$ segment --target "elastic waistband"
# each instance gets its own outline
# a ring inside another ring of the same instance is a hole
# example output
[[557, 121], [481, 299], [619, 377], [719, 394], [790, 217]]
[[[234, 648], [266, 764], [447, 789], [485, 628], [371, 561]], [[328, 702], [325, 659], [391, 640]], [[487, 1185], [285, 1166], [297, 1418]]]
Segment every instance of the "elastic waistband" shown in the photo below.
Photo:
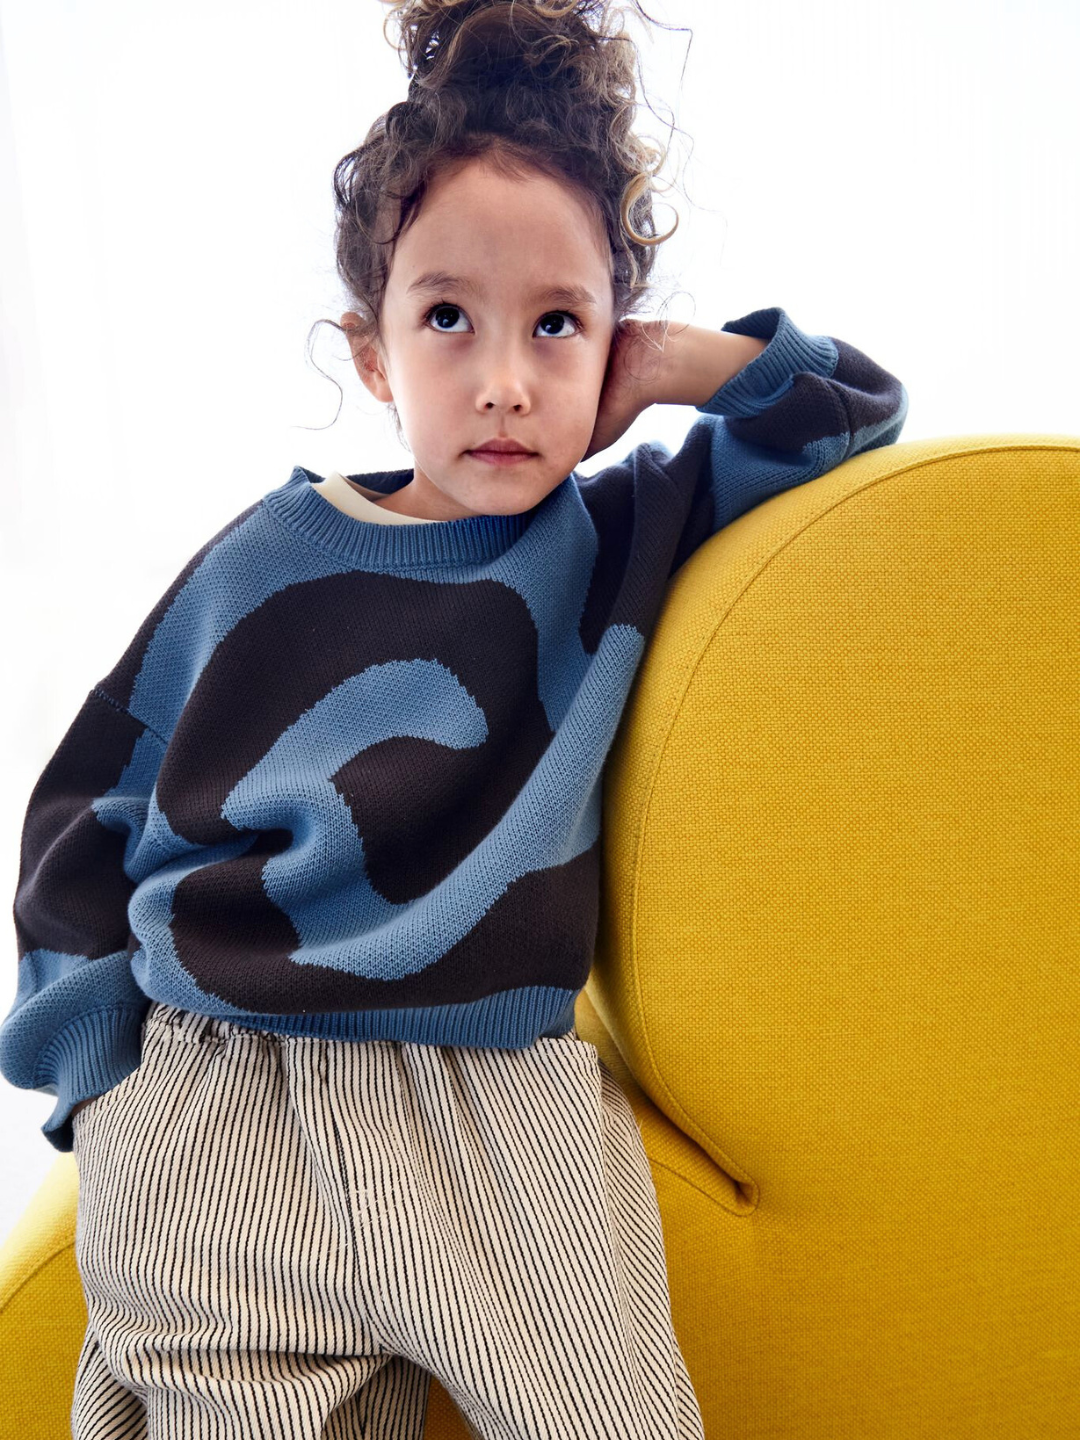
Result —
[[193, 1041], [223, 1041], [241, 1037], [262, 1037], [280, 1042], [306, 1038], [289, 1036], [277, 1031], [263, 1029], [152, 1000], [144, 1022], [149, 1027], [161, 1030], [167, 1029]]

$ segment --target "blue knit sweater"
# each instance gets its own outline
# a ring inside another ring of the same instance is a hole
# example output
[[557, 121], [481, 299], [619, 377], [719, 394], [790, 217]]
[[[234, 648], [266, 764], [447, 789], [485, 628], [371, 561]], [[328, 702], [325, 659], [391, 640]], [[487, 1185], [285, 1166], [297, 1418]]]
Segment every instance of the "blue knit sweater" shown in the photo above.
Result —
[[[902, 383], [844, 341], [802, 332], [781, 308], [768, 308], [727, 323], [723, 330], [768, 340], [767, 347], [704, 404], [677, 452], [648, 442], [588, 479], [573, 472], [529, 512], [417, 524], [371, 524], [335, 508], [314, 486], [322, 478], [301, 467], [213, 536], [183, 567], [111, 671], [95, 684], [33, 789], [26, 812], [14, 913], [19, 949], [17, 996], [0, 1029], [0, 1071], [13, 1084], [58, 1097], [42, 1132], [59, 1152], [72, 1150], [71, 1107], [116, 1085], [140, 1064], [142, 1023], [152, 1000], [282, 1034], [512, 1049], [568, 1032], [592, 962], [598, 915], [602, 769], [671, 575], [708, 537], [760, 502], [899, 437], [909, 402]], [[411, 480], [411, 469], [351, 476], [366, 488], [388, 494]]]

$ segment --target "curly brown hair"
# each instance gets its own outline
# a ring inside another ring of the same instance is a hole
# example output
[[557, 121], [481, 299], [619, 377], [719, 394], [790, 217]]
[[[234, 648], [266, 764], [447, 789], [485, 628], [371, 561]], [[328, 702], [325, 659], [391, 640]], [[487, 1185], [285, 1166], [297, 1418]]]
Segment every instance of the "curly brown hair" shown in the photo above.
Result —
[[[407, 97], [373, 122], [362, 144], [338, 161], [332, 178], [337, 209], [336, 270], [361, 321], [354, 336], [359, 345], [382, 345], [381, 314], [396, 243], [418, 214], [426, 192], [436, 178], [479, 156], [504, 176], [521, 177], [537, 171], [571, 187], [602, 224], [611, 247], [615, 334], [625, 319], [646, 305], [657, 246], [676, 232], [657, 235], [651, 210], [655, 178], [669, 153], [632, 134], [637, 50], [625, 29], [613, 30], [612, 18], [627, 11], [602, 0], [380, 0], [392, 9], [382, 23], [397, 22], [399, 51], [410, 80]], [[395, 405], [389, 406], [399, 441], [406, 444]], [[634, 1], [637, 11], [651, 23], [657, 23]]]

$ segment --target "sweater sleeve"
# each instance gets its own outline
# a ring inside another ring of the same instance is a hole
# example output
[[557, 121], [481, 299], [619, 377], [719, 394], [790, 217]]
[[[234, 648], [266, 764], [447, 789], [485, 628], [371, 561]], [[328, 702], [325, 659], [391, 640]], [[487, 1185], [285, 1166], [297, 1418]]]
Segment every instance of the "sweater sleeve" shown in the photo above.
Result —
[[72, 1150], [71, 1110], [78, 1101], [105, 1092], [138, 1067], [141, 1057], [141, 1027], [150, 1003], [132, 977], [128, 902], [137, 881], [140, 862], [137, 856], [165, 747], [162, 739], [95, 684], [36, 783], [25, 812], [14, 914], [19, 950], [18, 981], [14, 1004], [0, 1026], [0, 1071], [11, 1084], [58, 1097], [41, 1133], [61, 1153]]
[[908, 411], [908, 392], [899, 380], [860, 351], [838, 339], [804, 333], [780, 307], [759, 310], [725, 324], [722, 330], [767, 340], [766, 348], [696, 410], [708, 418], [695, 424], [676, 457], [660, 459], [660, 468], [685, 466], [688, 457], [699, 456], [692, 501], [672, 572], [707, 538], [771, 496], [820, 476], [856, 454], [896, 442]]

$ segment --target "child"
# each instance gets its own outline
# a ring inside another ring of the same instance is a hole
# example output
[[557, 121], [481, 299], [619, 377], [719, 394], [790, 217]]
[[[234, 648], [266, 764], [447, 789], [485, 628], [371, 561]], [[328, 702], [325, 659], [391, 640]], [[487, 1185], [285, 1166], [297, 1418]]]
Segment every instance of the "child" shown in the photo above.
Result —
[[[0, 1067], [11, 1082], [58, 1097], [43, 1134], [79, 1164], [76, 1257], [89, 1311], [71, 1415], [76, 1440], [188, 1437], [420, 1437], [434, 1372], [476, 1435], [511, 1440], [702, 1440], [702, 1417], [672, 1326], [657, 1194], [631, 1108], [595, 1049], [574, 1032], [575, 1004], [590, 971], [597, 922], [602, 766], [672, 574], [703, 541], [750, 508], [900, 434], [908, 403], [903, 385], [847, 343], [802, 332], [781, 308], [758, 310], [717, 330], [630, 321], [656, 253], [645, 150], [630, 132], [634, 47], [605, 31], [605, 3], [394, 0], [413, 82], [336, 171], [339, 270], [357, 306], [342, 317], [362, 382], [393, 410], [415, 461], [409, 469], [322, 478], [300, 467], [210, 539], [177, 576], [113, 669], [93, 688], [29, 798], [15, 910], [21, 961], [16, 1000], [0, 1031]], [[589, 479], [573, 470], [654, 402], [692, 404], [700, 414], [677, 453], [646, 443]]]

